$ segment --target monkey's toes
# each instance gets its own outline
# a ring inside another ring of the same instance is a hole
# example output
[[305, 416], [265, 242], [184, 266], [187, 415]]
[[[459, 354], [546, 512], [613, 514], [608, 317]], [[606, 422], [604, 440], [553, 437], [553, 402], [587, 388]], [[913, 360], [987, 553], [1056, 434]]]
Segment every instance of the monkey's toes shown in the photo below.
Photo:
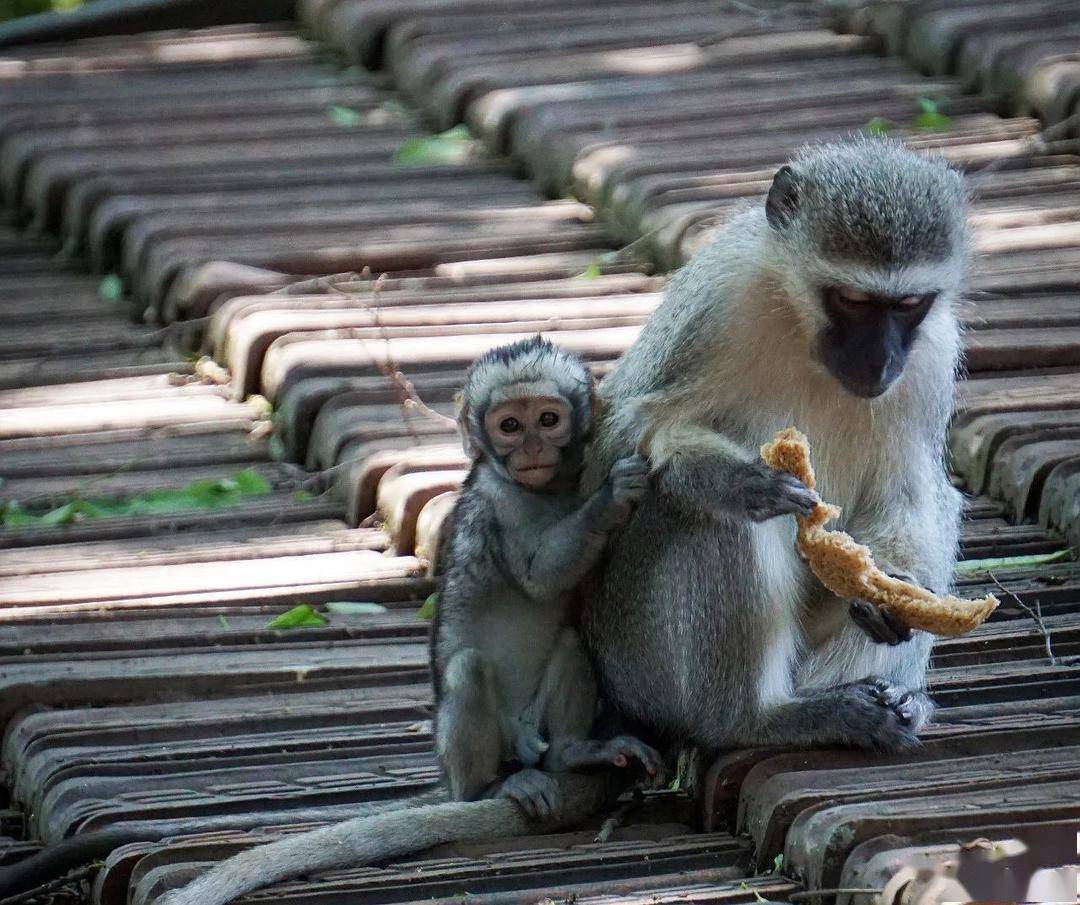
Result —
[[532, 727], [526, 728], [522, 727], [519, 731], [515, 744], [515, 753], [519, 761], [524, 765], [530, 767], [535, 766], [540, 760], [549, 747], [548, 742], [544, 740], [537, 730]]
[[664, 761], [658, 752], [650, 746], [633, 736], [619, 736], [606, 742], [602, 751], [602, 756], [606, 756], [608, 762], [617, 767], [625, 767], [632, 761], [637, 761], [650, 777], [655, 777], [662, 774], [664, 770]]
[[922, 692], [913, 692], [878, 677], [869, 677], [846, 686], [841, 716], [848, 729], [852, 743], [872, 750], [901, 751], [919, 747], [917, 732], [927, 720], [933, 706]]

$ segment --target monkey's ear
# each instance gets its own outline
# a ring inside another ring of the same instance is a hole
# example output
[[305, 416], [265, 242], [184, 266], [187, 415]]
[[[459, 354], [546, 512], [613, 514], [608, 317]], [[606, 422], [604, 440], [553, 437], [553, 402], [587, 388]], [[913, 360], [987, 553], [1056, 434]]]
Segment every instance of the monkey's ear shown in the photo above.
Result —
[[469, 422], [470, 409], [465, 401], [464, 394], [460, 392], [455, 394], [454, 401], [456, 412], [456, 418], [464, 452], [472, 460], [476, 460], [480, 454], [480, 449], [473, 439]]
[[771, 227], [778, 230], [784, 228], [793, 220], [799, 206], [799, 179], [790, 166], [786, 165], [779, 169], [775, 175], [766, 200], [766, 215], [767, 221]]

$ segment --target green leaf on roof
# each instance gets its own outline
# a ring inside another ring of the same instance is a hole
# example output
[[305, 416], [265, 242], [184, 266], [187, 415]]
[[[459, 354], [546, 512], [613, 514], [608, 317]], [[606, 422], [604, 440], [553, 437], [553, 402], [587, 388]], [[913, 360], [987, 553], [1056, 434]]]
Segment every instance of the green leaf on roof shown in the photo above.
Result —
[[467, 127], [460, 125], [439, 134], [408, 139], [395, 152], [394, 159], [396, 163], [413, 165], [440, 164], [463, 164], [476, 155], [478, 144], [470, 136]]
[[361, 116], [357, 111], [343, 106], [334, 105], [327, 108], [327, 113], [332, 122], [338, 126], [344, 128], [355, 128], [361, 124]]
[[269, 494], [272, 490], [271, 484], [254, 469], [245, 469], [232, 476], [200, 480], [178, 489], [153, 490], [123, 498], [73, 498], [41, 514], [28, 513], [15, 501], [0, 507], [0, 524], [4, 527], [23, 527], [31, 525], [58, 526], [87, 520], [116, 516], [142, 516], [169, 515], [184, 512], [215, 509], [240, 503], [248, 497]]
[[41, 517], [41, 524], [48, 526], [66, 525], [89, 518], [100, 518], [104, 513], [101, 508], [85, 500], [76, 499], [48, 512]]
[[296, 628], [324, 626], [328, 624], [327, 620], [316, 611], [308, 604], [301, 604], [276, 617], [268, 622], [265, 627], [269, 629], [277, 629], [284, 630]]
[[599, 260], [593, 260], [580, 275], [581, 278], [591, 280], [596, 279], [602, 276], [602, 272]]
[[372, 602], [335, 601], [326, 603], [325, 608], [329, 613], [348, 617], [359, 616], [379, 615], [388, 612], [385, 606]]
[[437, 602], [437, 593], [433, 593], [426, 598], [418, 613], [418, 618], [428, 620], [432, 620], [436, 614]]
[[110, 274], [105, 276], [99, 281], [98, 288], [98, 294], [99, 298], [105, 301], [116, 302], [122, 300], [124, 293], [124, 281], [118, 274]]
[[263, 495], [272, 492], [272, 487], [268, 480], [256, 471], [252, 469], [244, 469], [236, 474], [233, 479], [237, 491], [243, 495]]
[[15, 528], [24, 527], [35, 522], [34, 517], [24, 511], [18, 501], [12, 500], [0, 506], [0, 525], [5, 528]]
[[1022, 569], [1064, 561], [1070, 559], [1072, 552], [1071, 547], [1057, 552], [1050, 553], [960, 561], [955, 565], [955, 574], [959, 576], [967, 576], [990, 572]]

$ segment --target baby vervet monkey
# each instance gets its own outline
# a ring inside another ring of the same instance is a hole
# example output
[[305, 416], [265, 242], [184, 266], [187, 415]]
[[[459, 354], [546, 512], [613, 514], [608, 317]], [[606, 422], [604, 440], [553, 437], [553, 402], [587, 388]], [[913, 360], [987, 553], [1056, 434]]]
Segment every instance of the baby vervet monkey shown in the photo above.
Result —
[[[432, 665], [437, 701], [436, 746], [452, 798], [467, 801], [487, 792], [512, 797], [532, 816], [550, 820], [558, 810], [557, 790], [550, 774], [590, 767], [624, 766], [634, 758], [652, 775], [661, 767], [657, 752], [630, 736], [603, 741], [589, 739], [597, 704], [596, 683], [573, 623], [576, 586], [597, 563], [612, 531], [624, 525], [646, 487], [648, 463], [637, 454], [618, 460], [595, 493], [583, 500], [577, 492], [586, 442], [592, 431], [592, 382], [585, 364], [538, 337], [492, 350], [472, 365], [462, 394], [459, 417], [465, 449], [474, 462], [453, 515], [446, 550], [447, 570], [440, 588], [432, 642]], [[513, 761], [526, 767], [499, 780]]]
[[492, 350], [471, 366], [460, 401], [459, 417], [465, 449], [474, 462], [451, 517], [440, 561], [448, 564], [440, 583], [430, 649], [436, 704], [435, 741], [444, 783], [439, 795], [422, 795], [383, 811], [241, 853], [159, 900], [160, 905], [219, 905], [274, 881], [322, 870], [360, 866], [452, 840], [488, 839], [575, 824], [606, 799], [608, 784], [599, 777], [574, 776], [572, 771], [639, 764], [653, 778], [662, 775], [661, 756], [635, 737], [589, 738], [597, 711], [597, 685], [574, 626], [577, 585], [597, 563], [611, 533], [626, 522], [646, 488], [647, 462], [636, 454], [616, 461], [596, 492], [582, 500], [578, 490], [586, 442], [592, 430], [592, 382], [585, 364], [539, 337]]

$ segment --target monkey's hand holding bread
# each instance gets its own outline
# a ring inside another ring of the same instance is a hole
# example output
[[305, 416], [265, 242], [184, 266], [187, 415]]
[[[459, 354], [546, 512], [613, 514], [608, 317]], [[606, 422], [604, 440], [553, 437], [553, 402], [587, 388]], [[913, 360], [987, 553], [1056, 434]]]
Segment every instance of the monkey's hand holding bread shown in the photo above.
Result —
[[[970, 631], [983, 622], [998, 605], [998, 600], [992, 595], [975, 600], [963, 600], [951, 595], [939, 596], [926, 589], [883, 573], [874, 563], [869, 549], [844, 532], [828, 530], [823, 526], [840, 515], [840, 508], [819, 500], [811, 515], [798, 517], [797, 548], [817, 577], [828, 590], [841, 597], [863, 599], [883, 608], [907, 626], [940, 635], [959, 635]], [[815, 480], [807, 437], [793, 427], [789, 427], [761, 447], [762, 459], [770, 466], [798, 477], [809, 489], [814, 490]]]

